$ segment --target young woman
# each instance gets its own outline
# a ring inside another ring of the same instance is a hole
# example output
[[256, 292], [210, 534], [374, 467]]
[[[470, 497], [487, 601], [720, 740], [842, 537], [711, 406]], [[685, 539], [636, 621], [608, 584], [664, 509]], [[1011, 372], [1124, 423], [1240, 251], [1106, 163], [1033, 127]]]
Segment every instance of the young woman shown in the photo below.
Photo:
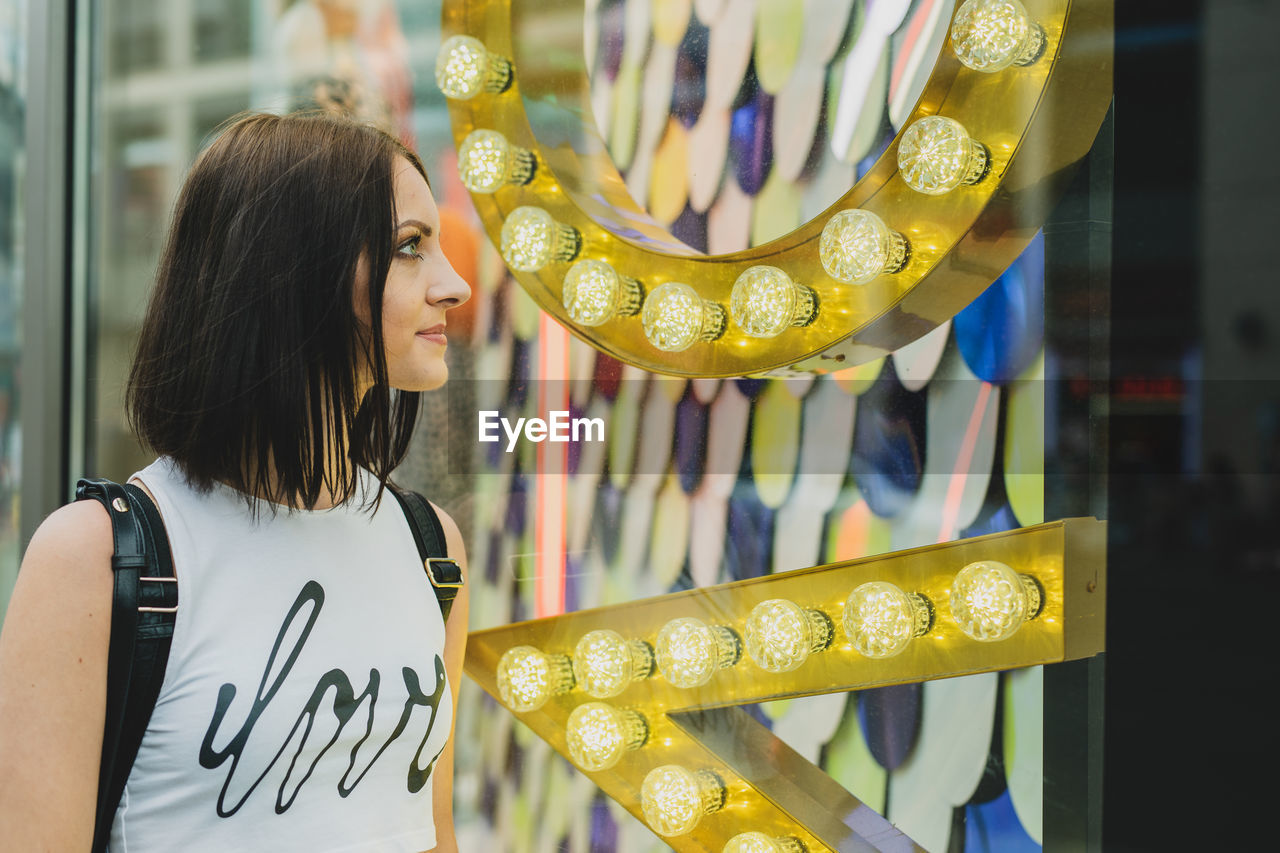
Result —
[[[421, 392], [444, 384], [447, 314], [471, 294], [440, 250], [438, 210], [419, 158], [383, 132], [339, 117], [252, 115], [232, 123], [198, 159], [181, 192], [130, 378], [127, 401], [132, 424], [159, 459], [133, 477], [153, 498], [166, 525], [181, 598], [164, 683], [112, 826], [112, 851], [456, 851], [451, 818], [452, 727], [468, 617], [465, 585], [445, 624], [402, 511], [384, 487], [406, 452]], [[96, 500], [63, 506], [42, 523], [27, 549], [0, 640], [0, 850], [86, 851], [91, 842], [104, 717], [113, 551], [110, 519]], [[450, 556], [462, 562], [463, 544], [455, 524], [441, 512]]]

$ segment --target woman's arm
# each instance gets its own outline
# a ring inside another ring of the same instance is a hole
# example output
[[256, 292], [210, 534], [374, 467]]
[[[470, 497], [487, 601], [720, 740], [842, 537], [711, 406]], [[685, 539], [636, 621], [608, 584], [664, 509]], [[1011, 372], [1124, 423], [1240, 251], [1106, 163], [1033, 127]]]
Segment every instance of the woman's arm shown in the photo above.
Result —
[[[458, 853], [454, 828], [452, 802], [454, 758], [454, 733], [456, 726], [459, 688], [463, 675], [462, 670], [467, 638], [468, 621], [469, 583], [464, 583], [453, 603], [446, 626], [445, 663], [451, 690], [454, 712], [451, 722], [450, 737], [433, 771], [432, 777], [433, 793], [433, 813], [437, 838], [436, 853]], [[440, 507], [435, 507], [445, 533], [448, 553], [461, 567], [464, 580], [467, 576], [465, 545], [456, 523]]]
[[105, 710], [106, 678], [113, 580], [110, 565], [112, 542], [110, 519], [98, 501], [81, 501], [57, 510], [40, 525], [27, 549], [0, 635], [0, 804], [0, 850], [87, 851], [92, 841]]

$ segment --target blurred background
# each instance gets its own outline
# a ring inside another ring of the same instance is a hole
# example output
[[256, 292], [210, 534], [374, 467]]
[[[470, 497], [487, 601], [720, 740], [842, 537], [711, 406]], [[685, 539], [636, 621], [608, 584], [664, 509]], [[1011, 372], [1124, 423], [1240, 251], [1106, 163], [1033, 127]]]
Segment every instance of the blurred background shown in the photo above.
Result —
[[[606, 417], [612, 426], [603, 452], [573, 449], [561, 579], [565, 608], [585, 607], [1091, 513], [1111, 523], [1109, 649], [1103, 661], [763, 705], [755, 713], [783, 739], [931, 850], [1157, 849], [1196, 838], [1245, 838], [1265, 819], [1264, 788], [1245, 781], [1274, 754], [1276, 733], [1258, 693], [1274, 669], [1269, 614], [1280, 569], [1276, 467], [1280, 463], [1279, 302], [1269, 255], [1280, 163], [1271, 151], [1276, 116], [1262, 96], [1280, 82], [1269, 35], [1280, 23], [1280, 3], [1267, 0], [1172, 1], [1150, 10], [1117, 3], [1115, 108], [1069, 193], [1026, 255], [955, 321], [883, 361], [813, 379], [663, 380], [626, 367], [573, 340], [574, 411]], [[518, 415], [535, 406], [541, 314], [504, 270], [458, 181], [447, 109], [432, 77], [441, 24], [437, 0], [6, 0], [0, 7], [0, 613], [29, 535], [83, 473], [123, 479], [149, 461], [122, 418], [122, 389], [172, 202], [188, 165], [220, 124], [245, 109], [339, 108], [383, 125], [423, 155], [440, 206], [447, 252], [476, 293], [453, 335], [449, 393], [428, 396], [415, 448], [398, 478], [449, 509], [467, 537], [475, 586], [473, 629], [534, 616], [536, 473], [534, 456], [450, 452], [448, 435], [469, 435], [479, 400]], [[942, 47], [950, 0], [902, 0], [873, 75], [853, 83], [867, 95], [854, 140], [833, 141], [827, 127], [852, 90], [841, 74], [875, 4], [861, 0], [588, 0], [581, 19], [547, 24], [583, 28], [597, 122], [637, 202], [693, 249], [727, 253], [783, 235], [829, 206], [890, 143]], [[460, 707], [458, 810], [464, 850], [658, 851], [666, 846], [469, 682]], [[829, 31], [816, 53], [780, 50], [809, 28]], [[960, 463], [957, 430], [979, 423], [975, 455]], [[1086, 797], [1055, 801], [1057, 783]], [[943, 510], [954, 477], [963, 498]]]

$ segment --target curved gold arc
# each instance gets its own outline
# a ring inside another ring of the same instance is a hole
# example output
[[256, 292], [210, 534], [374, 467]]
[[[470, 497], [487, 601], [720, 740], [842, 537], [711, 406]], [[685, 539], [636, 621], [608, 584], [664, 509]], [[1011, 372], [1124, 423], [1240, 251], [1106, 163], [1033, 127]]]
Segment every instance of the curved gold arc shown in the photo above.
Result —
[[[826, 371], [870, 361], [913, 341], [955, 315], [990, 285], [1027, 246], [1070, 178], [1073, 166], [1088, 152], [1110, 102], [1112, 87], [1112, 0], [1024, 0], [1025, 7], [1044, 29], [1047, 48], [1038, 62], [989, 75], [962, 67], [946, 41], [923, 93], [903, 128], [922, 116], [941, 114], [958, 120], [991, 154], [991, 166], [983, 181], [934, 197], [910, 190], [896, 170], [897, 139], [874, 165], [834, 206], [786, 236], [742, 252], [713, 256], [690, 253], [636, 208], [604, 151], [589, 110], [589, 81], [582, 60], [582, 3], [555, 0], [523, 15], [509, 1], [444, 0], [443, 34], [468, 33], [514, 61], [514, 83], [505, 93], [449, 102], [453, 133], [458, 144], [474, 128], [491, 128], [538, 154], [539, 168], [532, 183], [472, 197], [483, 224], [495, 245], [505, 216], [520, 205], [539, 205], [583, 235], [580, 257], [599, 258], [650, 290], [667, 281], [682, 281], [727, 308], [733, 283], [746, 268], [761, 263], [777, 266], [818, 294], [818, 319], [769, 339], [750, 338], [731, 321], [722, 337], [673, 354], [658, 350], [645, 338], [639, 317], [619, 317], [591, 329], [573, 324], [560, 301], [562, 279], [571, 263], [558, 261], [534, 273], [512, 273], [542, 308], [585, 341], [616, 358], [654, 372], [686, 376], [738, 376], [796, 369]], [[856, 206], [876, 213], [911, 242], [908, 266], [864, 285], [845, 285], [828, 277], [817, 254], [818, 239], [830, 214]]]

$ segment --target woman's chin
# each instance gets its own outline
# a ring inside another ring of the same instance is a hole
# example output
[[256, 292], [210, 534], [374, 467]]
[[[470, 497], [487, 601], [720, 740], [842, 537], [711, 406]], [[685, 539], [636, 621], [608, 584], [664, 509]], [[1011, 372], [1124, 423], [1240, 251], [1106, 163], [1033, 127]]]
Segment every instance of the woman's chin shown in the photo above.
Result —
[[437, 390], [447, 383], [449, 375], [448, 366], [442, 365], [427, 372], [415, 376], [399, 379], [392, 377], [391, 385], [398, 390], [409, 392], [425, 392]]

